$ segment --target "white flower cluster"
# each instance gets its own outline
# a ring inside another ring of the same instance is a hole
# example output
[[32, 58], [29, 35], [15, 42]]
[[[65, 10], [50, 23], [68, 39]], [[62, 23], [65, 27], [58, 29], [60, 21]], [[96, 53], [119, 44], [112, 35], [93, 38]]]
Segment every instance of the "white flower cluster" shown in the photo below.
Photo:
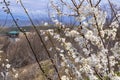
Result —
[[[70, 68], [74, 75], [80, 75], [75, 77], [77, 78], [71, 78], [73, 79], [77, 79], [79, 76], [79, 79], [83, 79], [82, 73], [83, 74], [84, 72], [87, 77], [88, 75], [88, 78], [92, 80], [92, 79], [96, 79], [96, 80], [98, 79], [97, 74], [95, 74], [95, 70], [100, 74], [101, 75], [105, 77], [106, 76], [110, 77], [109, 76], [108, 71], [109, 67], [108, 69], [108, 61], [107, 54], [109, 53], [109, 49], [108, 48], [104, 48], [104, 47], [99, 36], [94, 34], [95, 33], [89, 30], [88, 31], [85, 35], [84, 34], [85, 38], [81, 35], [80, 34], [79, 32], [74, 30], [69, 30], [67, 27], [65, 31], [64, 29], [64, 33], [68, 35], [66, 35], [62, 36], [58, 33], [53, 30], [47, 30], [51, 36], [59, 42], [61, 42], [61, 46], [65, 47], [64, 48], [64, 50], [60, 48], [56, 48], [56, 50], [60, 51], [60, 55], [62, 60], [61, 65], [61, 67], [66, 67], [67, 71], [65, 70], [66, 75], [67, 73], [66, 77], [64, 76], [62, 76], [62, 80], [67, 79], [69, 80], [69, 77], [67, 76], [69, 73]], [[119, 67], [118, 63], [119, 62], [115, 60], [117, 59], [118, 61], [120, 58], [120, 54], [119, 56], [120, 51], [119, 51], [120, 49], [119, 42], [117, 42], [114, 47], [111, 48], [111, 50], [113, 54], [109, 56], [109, 63], [110, 69], [114, 72], [115, 69], [114, 68], [117, 64]], [[68, 42], [66, 38], [67, 37], [73, 37], [75, 42], [80, 43], [78, 44], [83, 44], [85, 43], [85, 41], [89, 47], [85, 48], [85, 46], [83, 46], [79, 47], [83, 49], [81, 49], [87, 57], [85, 57], [80, 53], [76, 50], [78, 49], [74, 47], [72, 43], [73, 42]], [[94, 35], [97, 39], [95, 40], [98, 41], [101, 46], [102, 47], [99, 47], [100, 45], [92, 43], [93, 45], [98, 46], [98, 50], [100, 51], [95, 52], [91, 52], [93, 51], [88, 49], [91, 48], [94, 50], [94, 48], [92, 48], [88, 42], [86, 42], [86, 39], [90, 41], [91, 42], [95, 42]], [[115, 72], [113, 76], [116, 75]], [[88, 56], [90, 54], [92, 55]], [[95, 69], [94, 71], [94, 67]]]
[[111, 48], [111, 52], [112, 51], [115, 58], [119, 60], [120, 60], [120, 42], [116, 42], [113, 48]]
[[[109, 27], [105, 28], [103, 28], [106, 21], [106, 12], [102, 11], [98, 6], [91, 6], [89, 2], [87, 5], [82, 4], [78, 10], [72, 10], [77, 12], [73, 12], [76, 13], [80, 14], [76, 16], [75, 17], [77, 22], [78, 22], [82, 23], [80, 25], [81, 29], [79, 32], [79, 29], [75, 29], [71, 30], [67, 28], [61, 29], [64, 32], [55, 32], [51, 33], [50, 31], [51, 36], [59, 42], [61, 43], [61, 45], [64, 49], [64, 52], [65, 53], [60, 53], [61, 59], [62, 59], [61, 63], [61, 67], [64, 68], [66, 75], [65, 74], [61, 77], [63, 80], [66, 79], [67, 80], [71, 79], [70, 74], [71, 76], [72, 74], [72, 79], [77, 80], [82, 80], [86, 79], [93, 80], [100, 80], [98, 79], [104, 80], [109, 78], [112, 80], [119, 80], [119, 77], [117, 73], [115, 72], [119, 72], [120, 73], [119, 69], [120, 63], [119, 65], [120, 57], [120, 42], [117, 41], [116, 38], [117, 31], [120, 25], [119, 24], [116, 20], [113, 20], [113, 21]], [[67, 5], [65, 1], [62, 0], [64, 5], [70, 9], [69, 5]], [[60, 47], [59, 50], [60, 51], [63, 50], [63, 49], [60, 50]], [[69, 72], [71, 72], [73, 73], [69, 74]], [[58, 21], [55, 22], [58, 23]], [[79, 48], [78, 46], [79, 44]], [[67, 72], [66, 70], [67, 68]], [[64, 35], [61, 35], [62, 34]], [[76, 43], [78, 44], [75, 44]]]
[[67, 31], [65, 35], [71, 37], [79, 36], [81, 34], [79, 32], [75, 30], [70, 30], [72, 31]]
[[68, 77], [64, 75], [64, 76], [61, 77], [61, 80], [69, 80], [69, 78]]
[[[82, 5], [80, 9], [79, 10], [80, 14], [77, 18], [76, 16], [76, 20], [81, 22], [82, 26], [93, 26], [93, 24], [95, 28], [96, 27], [96, 23], [97, 21], [97, 26], [100, 26], [98, 27], [102, 29], [102, 27], [104, 24], [106, 20], [106, 16], [107, 16], [106, 12], [100, 11], [101, 10], [97, 7], [91, 7], [91, 5]], [[96, 16], [96, 21], [95, 19]], [[94, 18], [94, 16], [95, 16], [95, 17]]]
[[[13, 75], [15, 77], [13, 78], [18, 78], [18, 74], [16, 70], [13, 68], [12, 67], [10, 63], [9, 64], [9, 59], [5, 59], [2, 55], [2, 58], [0, 62], [1, 62], [0, 66], [1, 64], [1, 68], [0, 75], [4, 78], [2, 79], [9, 78], [10, 75]], [[13, 74], [10, 73], [13, 72]]]

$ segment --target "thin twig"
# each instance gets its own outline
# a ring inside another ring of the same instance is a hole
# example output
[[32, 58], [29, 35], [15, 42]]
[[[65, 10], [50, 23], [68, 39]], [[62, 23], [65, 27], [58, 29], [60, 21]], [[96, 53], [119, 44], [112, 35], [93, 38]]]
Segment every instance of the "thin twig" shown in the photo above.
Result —
[[94, 69], [94, 70], [96, 74], [99, 78], [100, 80], [104, 80], [100, 74], [99, 74], [95, 68]]
[[101, 0], [100, 0], [96, 3], [95, 7], [96, 7], [100, 4]]
[[31, 49], [37, 63], [40, 69], [41, 72], [42, 70], [42, 72], [47, 79], [50, 80], [52, 79], [49, 78], [48, 77], [45, 73], [45, 72], [42, 68], [41, 63], [40, 65], [38, 58], [37, 60], [37, 56], [34, 51], [31, 44], [29, 39], [28, 39], [27, 35], [19, 26], [13, 15], [10, 10], [8, 6], [7, 7], [7, 3], [6, 0], [4, 0], [5, 5], [6, 7], [9, 11], [10, 15], [12, 18], [15, 24], [19, 30], [21, 32], [22, 32], [26, 39], [29, 45], [30, 49]]
[[108, 1], [113, 12], [119, 24], [120, 24], [120, 22], [117, 16], [116, 15], [116, 14], [113, 7], [111, 2], [109, 1], [111, 0], [108, 0]]
[[46, 46], [46, 45], [43, 40], [40, 34], [32, 20], [28, 12], [24, 6], [21, 0], [20, 1], [20, 3], [25, 12], [28, 17], [30, 21], [33, 26], [33, 27], [39, 38], [42, 43], [44, 48], [46, 51], [49, 58], [52, 63], [54, 68], [58, 75], [59, 79], [60, 80], [61, 80], [60, 75], [58, 72], [59, 72], [57, 69], [57, 68], [54, 63], [53, 59], [52, 59], [50, 54]]

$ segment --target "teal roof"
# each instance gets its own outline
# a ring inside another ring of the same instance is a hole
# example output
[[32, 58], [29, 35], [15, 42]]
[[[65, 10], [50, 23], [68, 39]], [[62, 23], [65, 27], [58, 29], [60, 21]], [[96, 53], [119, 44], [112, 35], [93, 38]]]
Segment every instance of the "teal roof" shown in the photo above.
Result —
[[9, 31], [11, 32], [7, 32], [10, 34], [19, 34], [19, 31]]

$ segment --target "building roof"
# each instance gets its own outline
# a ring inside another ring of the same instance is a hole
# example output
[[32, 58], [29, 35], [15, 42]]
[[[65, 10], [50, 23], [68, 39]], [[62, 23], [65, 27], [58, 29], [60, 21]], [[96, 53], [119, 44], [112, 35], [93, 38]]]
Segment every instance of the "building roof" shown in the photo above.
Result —
[[19, 34], [19, 31], [11, 31], [9, 32], [7, 33], [9, 34]]

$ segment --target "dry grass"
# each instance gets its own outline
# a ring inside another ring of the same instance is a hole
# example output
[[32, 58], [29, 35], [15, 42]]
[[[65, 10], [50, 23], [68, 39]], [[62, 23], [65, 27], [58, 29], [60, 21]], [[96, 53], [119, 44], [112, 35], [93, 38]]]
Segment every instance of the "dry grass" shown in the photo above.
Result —
[[[16, 68], [16, 72], [13, 73], [12, 71], [9, 71], [9, 75], [7, 76], [7, 80], [46, 80], [43, 74], [40, 70], [37, 64], [38, 63], [33, 63], [35, 64], [31, 64], [24, 67], [18, 68]], [[51, 64], [49, 60], [46, 60], [39, 63], [41, 64], [43, 69], [45, 70], [46, 74], [48, 74], [48, 76], [52, 78], [54, 73], [54, 70], [52, 66], [52, 62]], [[15, 74], [18, 73], [18, 78], [15, 78]], [[2, 80], [2, 77], [0, 77], [0, 80]]]

